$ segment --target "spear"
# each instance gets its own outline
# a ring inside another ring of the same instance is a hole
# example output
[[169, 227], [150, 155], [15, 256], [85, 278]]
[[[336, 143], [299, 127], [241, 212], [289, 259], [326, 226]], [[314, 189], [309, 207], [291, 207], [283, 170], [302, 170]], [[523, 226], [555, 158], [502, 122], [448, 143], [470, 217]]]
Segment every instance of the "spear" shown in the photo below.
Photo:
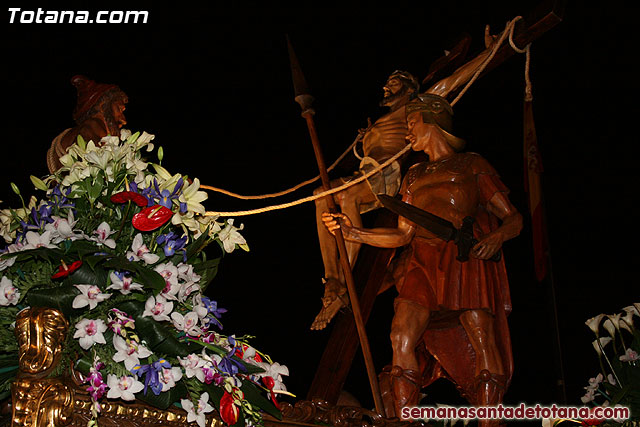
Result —
[[[368, 377], [374, 400], [376, 411], [380, 414], [384, 414], [382, 400], [367, 336], [362, 318], [359, 301], [356, 290], [342, 230], [338, 229], [335, 233], [336, 241], [340, 258], [340, 263], [344, 274], [352, 309], [363, 354]], [[315, 112], [311, 106], [314, 99], [309, 90], [291, 43], [287, 35], [287, 41], [294, 87], [295, 95], [295, 101], [300, 105], [302, 110], [301, 114], [306, 120], [320, 174], [323, 187], [325, 191], [330, 189], [330, 181], [318, 137], [313, 116]], [[329, 208], [332, 213], [338, 212], [332, 194], [325, 197]]]

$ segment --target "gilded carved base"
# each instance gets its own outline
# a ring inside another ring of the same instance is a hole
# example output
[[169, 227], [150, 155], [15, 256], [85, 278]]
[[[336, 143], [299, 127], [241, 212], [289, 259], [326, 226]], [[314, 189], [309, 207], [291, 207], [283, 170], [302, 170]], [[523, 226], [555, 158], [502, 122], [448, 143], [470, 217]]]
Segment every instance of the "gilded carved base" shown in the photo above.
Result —
[[[20, 350], [18, 375], [12, 386], [11, 409], [3, 408], [0, 417], [0, 427], [7, 425], [8, 412], [11, 413], [10, 426], [15, 427], [85, 426], [92, 418], [92, 403], [90, 397], [76, 378], [46, 378], [58, 363], [69, 325], [64, 316], [58, 310], [43, 308], [31, 308], [21, 311], [17, 317], [15, 332]], [[306, 424], [320, 424], [341, 427], [405, 427], [413, 424], [393, 419], [387, 419], [365, 408], [346, 406], [334, 406], [323, 400], [298, 401], [295, 405], [282, 403], [283, 421], [265, 415], [266, 427], [298, 426]], [[104, 400], [101, 404], [101, 411], [97, 422], [102, 427], [174, 426], [195, 426], [195, 423], [188, 423], [186, 411], [176, 408], [160, 410], [144, 404]], [[207, 418], [207, 427], [220, 427], [224, 424], [214, 415]]]

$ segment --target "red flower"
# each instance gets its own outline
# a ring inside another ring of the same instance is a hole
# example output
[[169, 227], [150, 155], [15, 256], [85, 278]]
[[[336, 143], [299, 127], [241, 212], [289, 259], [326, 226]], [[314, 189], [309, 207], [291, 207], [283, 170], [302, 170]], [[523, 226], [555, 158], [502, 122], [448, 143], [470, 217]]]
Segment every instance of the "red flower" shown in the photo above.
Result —
[[[593, 418], [589, 418], [582, 421], [581, 425], [586, 426], [590, 426], [599, 425], [605, 421], [604, 419]], [[596, 408], [590, 408], [590, 414], [593, 415]]]
[[122, 191], [124, 192], [117, 193], [111, 196], [110, 200], [115, 203], [124, 203], [128, 201], [133, 201], [137, 205], [141, 207], [147, 206], [148, 202], [146, 197], [138, 193], [131, 191]]
[[225, 391], [220, 401], [220, 415], [223, 421], [229, 425], [234, 425], [238, 420], [239, 414], [239, 410], [237, 406], [233, 403], [234, 401], [233, 396], [229, 393]]
[[75, 271], [82, 265], [82, 261], [80, 260], [73, 262], [71, 265], [67, 266], [65, 262], [61, 259], [61, 266], [58, 267], [58, 272], [51, 276], [52, 279], [55, 279], [68, 276]]
[[269, 391], [271, 396], [271, 399], [278, 410], [280, 408], [279, 404], [276, 399], [276, 395], [273, 391], [273, 389], [275, 385], [275, 380], [270, 376], [262, 378], [263, 382]]
[[132, 217], [132, 223], [135, 228], [142, 231], [152, 231], [164, 225], [173, 216], [173, 212], [169, 209], [160, 205], [156, 205], [143, 209]]

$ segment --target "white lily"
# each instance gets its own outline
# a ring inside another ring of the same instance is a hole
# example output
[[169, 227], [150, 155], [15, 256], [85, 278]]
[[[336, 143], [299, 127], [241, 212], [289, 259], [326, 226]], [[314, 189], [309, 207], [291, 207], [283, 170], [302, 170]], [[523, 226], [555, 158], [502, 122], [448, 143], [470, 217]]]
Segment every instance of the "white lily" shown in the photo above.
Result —
[[233, 226], [234, 221], [233, 219], [229, 219], [226, 226], [219, 232], [217, 236], [219, 240], [223, 243], [224, 250], [228, 253], [233, 252], [237, 244], [244, 249], [247, 247], [246, 240], [240, 235], [239, 230], [243, 229], [244, 225], [241, 225], [239, 229]]
[[203, 191], [199, 191], [200, 186], [200, 182], [198, 178], [194, 178], [192, 183], [183, 189], [178, 199], [182, 203], [186, 203], [187, 207], [187, 211], [203, 215], [205, 214], [205, 210], [204, 206], [200, 203], [208, 198], [208, 194]]
[[119, 378], [112, 374], [109, 374], [107, 378], [107, 383], [109, 390], [107, 394], [107, 398], [112, 399], [120, 398], [127, 401], [131, 401], [135, 400], [135, 394], [143, 390], [144, 389], [144, 385], [134, 377], [130, 376], [123, 376]]
[[146, 150], [147, 152], [153, 150], [154, 145], [150, 142], [155, 139], [155, 135], [147, 133], [146, 131], [142, 131], [144, 132], [137, 138], [136, 143], [136, 149], [140, 149], [146, 146]]
[[94, 309], [99, 303], [111, 297], [111, 294], [104, 294], [98, 286], [94, 285], [82, 284], [74, 285], [81, 293], [74, 298], [72, 305], [73, 308], [80, 308], [84, 307], [88, 305], [90, 310]]
[[102, 319], [88, 319], [84, 318], [75, 324], [76, 330], [73, 339], [78, 338], [80, 346], [84, 349], [87, 350], [92, 347], [95, 343], [102, 344], [107, 344], [103, 334], [107, 330], [107, 326]]
[[[16, 305], [20, 298], [20, 293], [17, 288], [13, 286], [13, 281], [4, 275], [0, 281], [0, 306]], [[11, 259], [15, 261], [15, 257]]]

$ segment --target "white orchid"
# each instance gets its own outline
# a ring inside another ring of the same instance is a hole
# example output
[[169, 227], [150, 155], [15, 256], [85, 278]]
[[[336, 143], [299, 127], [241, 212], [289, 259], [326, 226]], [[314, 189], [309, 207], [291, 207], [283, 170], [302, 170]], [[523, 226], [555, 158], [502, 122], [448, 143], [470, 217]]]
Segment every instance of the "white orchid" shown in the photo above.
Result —
[[623, 362], [632, 362], [636, 361], [640, 359], [640, 357], [637, 352], [631, 349], [632, 348], [627, 348], [625, 354], [619, 357], [619, 360]]
[[147, 265], [154, 264], [159, 260], [159, 256], [155, 254], [151, 253], [147, 246], [144, 244], [142, 234], [138, 233], [134, 238], [131, 246], [132, 250], [126, 253], [127, 258], [132, 261], [144, 261]]
[[131, 340], [128, 341], [118, 335], [113, 335], [113, 346], [117, 351], [111, 358], [116, 362], [124, 362], [125, 367], [129, 372], [136, 365], [140, 363], [140, 358], [146, 358], [154, 354], [143, 345]]
[[191, 400], [181, 399], [181, 404], [183, 408], [187, 411], [187, 422], [191, 423], [195, 421], [201, 427], [205, 427], [206, 419], [206, 413], [212, 412], [214, 408], [209, 404], [209, 396], [207, 392], [203, 392], [200, 397], [197, 408], [194, 408], [194, 404]]
[[100, 245], [104, 245], [112, 249], [116, 248], [116, 243], [114, 239], [109, 238], [110, 235], [115, 233], [115, 231], [112, 231], [109, 224], [106, 222], [102, 222], [93, 233], [94, 237], [89, 237], [88, 240], [95, 241]]
[[175, 295], [179, 292], [178, 275], [179, 277], [178, 269], [172, 262], [168, 262], [166, 263], [159, 264], [153, 269], [158, 273], [164, 278], [165, 282], [165, 287], [160, 295], [168, 299], [176, 299]]
[[162, 384], [162, 392], [167, 391], [175, 386], [177, 381], [179, 381], [182, 377], [182, 371], [180, 367], [173, 367], [171, 368], [163, 368], [159, 373], [159, 380]]
[[148, 298], [145, 304], [145, 309], [142, 315], [144, 317], [151, 316], [155, 320], [159, 322], [164, 321], [171, 321], [169, 315], [173, 310], [173, 302], [169, 302], [164, 298], [159, 295], [155, 297], [152, 296]]
[[187, 378], [191, 378], [195, 376], [198, 380], [204, 383], [205, 381], [205, 376], [204, 372], [202, 368], [206, 365], [206, 362], [196, 354], [189, 354], [186, 358], [182, 358], [178, 357], [180, 363], [184, 370], [184, 372]]
[[107, 289], [119, 290], [123, 295], [127, 295], [131, 293], [131, 291], [143, 290], [143, 285], [138, 283], [133, 282], [133, 278], [129, 276], [123, 275], [119, 275], [115, 272], [111, 272], [110, 275], [111, 285], [108, 286]]
[[[13, 286], [13, 281], [4, 275], [0, 281], [0, 306], [16, 305], [20, 298], [20, 293], [17, 288]], [[15, 261], [15, 257], [11, 259]]]
[[586, 404], [593, 401], [595, 398], [595, 389], [586, 388], [587, 390], [586, 394], [585, 395], [581, 397], [581, 402], [582, 400], [583, 404]]
[[244, 229], [242, 224], [239, 229], [233, 226], [234, 221], [233, 219], [229, 219], [226, 226], [218, 233], [217, 238], [222, 242], [225, 252], [229, 253], [233, 252], [236, 246], [237, 245], [246, 250], [247, 250], [246, 240], [240, 235], [239, 230]]
[[72, 305], [73, 308], [80, 308], [88, 306], [90, 310], [94, 309], [99, 303], [111, 297], [111, 294], [107, 294], [103, 293], [99, 287], [95, 285], [83, 284], [74, 285], [81, 293], [74, 298]]
[[79, 343], [82, 348], [86, 350], [92, 347], [95, 343], [102, 344], [107, 344], [103, 334], [107, 330], [107, 326], [102, 319], [88, 319], [84, 318], [75, 324], [76, 331], [73, 338], [79, 338]]
[[107, 394], [107, 398], [112, 399], [120, 398], [127, 401], [131, 401], [135, 400], [135, 394], [143, 390], [145, 386], [139, 381], [131, 376], [123, 376], [119, 378], [112, 374], [109, 374], [107, 378], [107, 383], [109, 390]]
[[44, 230], [47, 231], [51, 231], [51, 241], [56, 244], [60, 243], [65, 240], [71, 240], [71, 241], [84, 238], [84, 234], [82, 233], [76, 234], [73, 230], [73, 228], [77, 222], [74, 217], [73, 212], [70, 208], [69, 210], [67, 218], [64, 218], [56, 216], [51, 217], [54, 221], [45, 225]]
[[286, 386], [284, 385], [282, 376], [288, 376], [289, 372], [288, 367], [280, 364], [276, 362], [272, 364], [265, 362], [252, 362], [261, 368], [265, 371], [256, 375], [259, 377], [270, 377], [274, 380], [274, 384], [273, 391], [287, 391]]
[[197, 313], [192, 311], [183, 316], [182, 314], [175, 312], [172, 313], [171, 316], [172, 321], [175, 328], [180, 331], [184, 331], [188, 335], [196, 337], [202, 335], [202, 329], [198, 325], [200, 319]]
[[57, 246], [51, 243], [51, 239], [52, 231], [46, 231], [41, 234], [34, 231], [28, 231], [25, 236], [26, 241], [27, 243], [23, 246], [23, 250], [34, 249], [42, 247], [49, 248], [57, 248]]

